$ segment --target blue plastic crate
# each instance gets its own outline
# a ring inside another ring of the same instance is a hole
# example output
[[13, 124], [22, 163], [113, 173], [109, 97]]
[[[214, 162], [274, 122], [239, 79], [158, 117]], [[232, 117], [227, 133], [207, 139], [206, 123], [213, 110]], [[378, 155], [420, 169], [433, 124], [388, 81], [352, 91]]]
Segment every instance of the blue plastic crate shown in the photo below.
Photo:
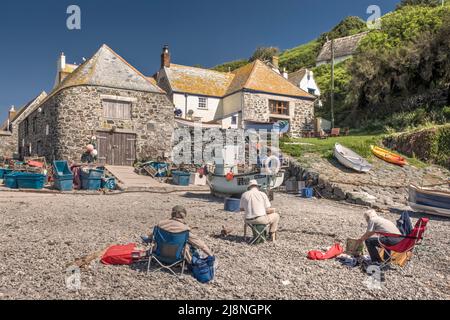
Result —
[[81, 178], [82, 188], [84, 190], [97, 190], [101, 189], [102, 178], [83, 178], [83, 177]]
[[115, 190], [117, 185], [116, 180], [115, 178], [104, 178], [102, 179], [101, 188], [109, 190]]
[[55, 161], [54, 160], [53, 165], [55, 176], [62, 177], [67, 177], [72, 175], [72, 173], [68, 165], [68, 162], [66, 161]]
[[68, 179], [63, 179], [59, 178], [54, 180], [54, 186], [57, 190], [64, 191], [72, 191], [73, 189], [73, 180], [72, 178]]
[[14, 170], [4, 168], [0, 168], [0, 179], [4, 179], [4, 176], [11, 173]]
[[178, 171], [173, 171], [175, 172], [172, 172], [173, 179], [173, 183], [176, 185], [185, 186], [189, 186], [190, 182], [190, 173]]
[[18, 188], [23, 189], [43, 189], [45, 184], [46, 179], [46, 175], [40, 174], [27, 173], [23, 173], [18, 175], [17, 175], [16, 179]]
[[13, 172], [4, 176], [4, 181], [5, 185], [7, 188], [16, 189], [18, 188], [17, 181], [17, 175], [20, 173], [16, 172]]
[[98, 169], [89, 169], [88, 173], [83, 170], [81, 170], [81, 178], [96, 179], [100, 179], [102, 178], [104, 174], [104, 170]]

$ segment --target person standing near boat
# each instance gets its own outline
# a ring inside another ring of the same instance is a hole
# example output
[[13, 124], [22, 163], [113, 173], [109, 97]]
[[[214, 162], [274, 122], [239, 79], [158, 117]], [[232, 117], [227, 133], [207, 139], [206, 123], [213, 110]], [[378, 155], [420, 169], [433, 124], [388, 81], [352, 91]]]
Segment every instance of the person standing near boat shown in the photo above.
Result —
[[247, 223], [254, 225], [270, 225], [270, 240], [276, 240], [276, 234], [278, 230], [278, 226], [280, 218], [279, 214], [275, 212], [275, 209], [271, 207], [271, 204], [267, 194], [259, 190], [259, 186], [257, 180], [251, 180], [248, 187], [248, 191], [243, 194], [241, 198], [240, 207], [241, 211], [245, 211], [245, 219]]

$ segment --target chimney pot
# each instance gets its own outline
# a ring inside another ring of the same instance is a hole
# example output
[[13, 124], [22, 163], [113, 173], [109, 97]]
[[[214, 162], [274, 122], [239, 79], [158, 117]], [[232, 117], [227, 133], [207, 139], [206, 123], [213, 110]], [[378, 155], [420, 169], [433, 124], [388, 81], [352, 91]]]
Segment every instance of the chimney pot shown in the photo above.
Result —
[[272, 59], [272, 65], [275, 67], [273, 68], [279, 69], [279, 57], [277, 56], [273, 56]]
[[9, 110], [8, 117], [9, 122], [10, 122], [14, 119], [16, 115], [16, 111], [14, 105], [10, 107], [12, 108]]
[[171, 63], [171, 58], [170, 54], [169, 47], [168, 45], [164, 45], [163, 50], [161, 57], [161, 68], [167, 67], [168, 68], [170, 67]]

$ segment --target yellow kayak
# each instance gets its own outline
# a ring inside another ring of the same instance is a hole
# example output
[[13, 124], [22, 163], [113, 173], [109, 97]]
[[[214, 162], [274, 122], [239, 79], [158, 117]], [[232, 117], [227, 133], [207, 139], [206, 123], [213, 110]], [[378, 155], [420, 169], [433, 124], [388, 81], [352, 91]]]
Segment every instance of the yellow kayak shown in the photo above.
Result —
[[407, 164], [407, 162], [405, 158], [399, 155], [387, 150], [377, 146], [371, 146], [372, 153], [379, 158], [387, 162], [401, 166], [403, 166]]

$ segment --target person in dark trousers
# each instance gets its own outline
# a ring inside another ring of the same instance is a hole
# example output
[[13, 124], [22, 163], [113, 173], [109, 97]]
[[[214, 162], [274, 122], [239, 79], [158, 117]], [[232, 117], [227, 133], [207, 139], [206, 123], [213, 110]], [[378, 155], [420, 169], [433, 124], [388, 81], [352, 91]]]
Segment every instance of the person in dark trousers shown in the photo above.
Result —
[[401, 235], [400, 231], [394, 223], [382, 217], [378, 216], [375, 210], [369, 210], [363, 213], [368, 225], [366, 232], [359, 240], [360, 243], [364, 242], [371, 258], [372, 263], [381, 263], [382, 261], [378, 250], [380, 247], [379, 241], [383, 244], [389, 246], [395, 245], [399, 243], [403, 238], [394, 236], [390, 237], [382, 236], [379, 238], [375, 235], [379, 233], [383, 233], [395, 235]]

